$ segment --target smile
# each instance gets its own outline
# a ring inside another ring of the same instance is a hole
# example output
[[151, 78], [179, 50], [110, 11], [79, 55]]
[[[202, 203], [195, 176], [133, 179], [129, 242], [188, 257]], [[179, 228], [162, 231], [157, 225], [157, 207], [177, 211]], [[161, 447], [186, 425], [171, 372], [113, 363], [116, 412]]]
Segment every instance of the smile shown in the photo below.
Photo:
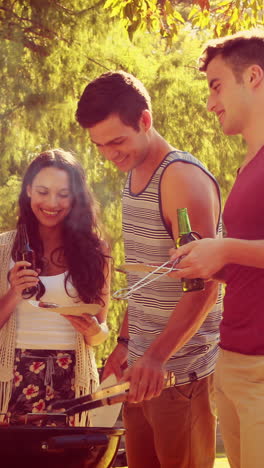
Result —
[[42, 209], [41, 210], [42, 212], [47, 215], [51, 216], [55, 216], [59, 214], [59, 211], [50, 211]]
[[122, 157], [114, 160], [115, 165], [116, 164], [119, 164], [125, 161], [127, 157], [128, 156], [124, 156]]

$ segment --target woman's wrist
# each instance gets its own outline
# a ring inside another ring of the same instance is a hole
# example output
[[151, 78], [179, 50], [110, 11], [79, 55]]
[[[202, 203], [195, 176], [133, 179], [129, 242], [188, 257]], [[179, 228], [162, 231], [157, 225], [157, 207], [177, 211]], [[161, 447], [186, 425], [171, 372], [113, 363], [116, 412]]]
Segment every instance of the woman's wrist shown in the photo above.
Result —
[[105, 341], [109, 334], [109, 329], [106, 322], [99, 323], [100, 329], [95, 335], [85, 336], [85, 340], [87, 344], [91, 346], [95, 346], [101, 344]]

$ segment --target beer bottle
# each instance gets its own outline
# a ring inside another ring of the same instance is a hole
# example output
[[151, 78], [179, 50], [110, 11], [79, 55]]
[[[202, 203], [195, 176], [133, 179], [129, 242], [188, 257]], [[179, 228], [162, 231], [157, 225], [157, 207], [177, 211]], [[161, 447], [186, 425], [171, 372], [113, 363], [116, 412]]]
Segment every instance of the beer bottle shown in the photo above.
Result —
[[[178, 226], [178, 230], [179, 234], [176, 243], [176, 248], [193, 241], [202, 238], [199, 234], [191, 230], [190, 220], [188, 215], [187, 208], [179, 208], [177, 210]], [[197, 278], [193, 279], [181, 278], [182, 286], [182, 292], [188, 292], [195, 291], [204, 289], [204, 283], [203, 279]]]
[[[30, 246], [27, 232], [26, 225], [21, 223], [17, 227], [17, 242], [16, 261], [27, 261], [31, 263], [31, 267], [22, 267], [25, 269], [31, 269], [36, 270], [36, 258], [34, 250]], [[38, 290], [38, 286], [34, 286], [29, 288], [25, 288], [22, 293], [24, 298], [29, 298], [36, 294]]]

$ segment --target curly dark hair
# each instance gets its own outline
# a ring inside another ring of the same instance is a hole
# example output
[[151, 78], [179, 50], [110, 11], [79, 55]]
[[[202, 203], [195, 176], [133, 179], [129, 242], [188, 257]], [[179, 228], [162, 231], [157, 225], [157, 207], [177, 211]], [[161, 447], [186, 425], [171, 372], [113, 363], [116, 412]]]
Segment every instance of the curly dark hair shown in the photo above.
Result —
[[78, 103], [76, 114], [76, 118], [79, 124], [84, 128], [89, 128], [104, 120], [111, 114], [117, 114], [122, 122], [126, 125], [133, 127], [137, 132], [139, 129], [139, 120], [144, 109], [149, 109], [151, 112], [151, 100], [149, 95], [142, 82], [132, 75], [121, 70], [122, 71], [115, 71], [107, 72], [95, 79], [87, 85]]
[[[43, 257], [44, 251], [43, 244], [39, 234], [39, 224], [31, 208], [30, 199], [27, 193], [27, 186], [32, 184], [34, 178], [43, 168], [52, 167], [62, 170], [68, 173], [72, 198], [72, 208], [63, 221], [62, 232], [63, 245], [59, 248], [62, 252], [67, 264], [67, 273], [65, 277], [65, 289], [68, 295], [67, 284], [70, 279], [77, 292], [80, 300], [86, 303], [99, 302], [103, 305], [103, 301], [100, 296], [105, 283], [104, 270], [107, 257], [103, 252], [102, 241], [99, 236], [99, 224], [95, 200], [86, 184], [84, 170], [72, 153], [59, 149], [53, 149], [40, 154], [29, 164], [23, 179], [21, 192], [19, 198], [19, 215], [18, 224], [26, 224], [30, 247], [35, 251], [37, 268], [43, 269], [44, 261]], [[19, 240], [17, 234], [12, 251], [12, 257], [15, 261], [18, 257]], [[38, 300], [46, 291], [42, 283], [37, 296]]]

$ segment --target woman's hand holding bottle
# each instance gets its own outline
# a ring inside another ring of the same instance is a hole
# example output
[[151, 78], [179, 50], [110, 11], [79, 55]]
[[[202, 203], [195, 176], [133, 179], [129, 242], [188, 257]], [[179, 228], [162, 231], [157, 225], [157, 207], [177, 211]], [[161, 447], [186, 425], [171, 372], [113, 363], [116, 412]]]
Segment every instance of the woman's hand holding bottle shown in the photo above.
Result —
[[28, 288], [35, 287], [37, 291], [37, 286], [39, 281], [38, 276], [38, 271], [32, 270], [31, 263], [23, 260], [16, 262], [12, 269], [9, 271], [8, 278], [9, 284], [10, 286], [7, 292], [0, 299], [0, 329], [9, 318], [12, 313], [17, 305], [23, 298], [23, 291]]
[[21, 300], [23, 297], [23, 291], [29, 288], [36, 287], [39, 281], [38, 275], [38, 271], [31, 269], [31, 263], [23, 260], [15, 263], [13, 267], [9, 272], [8, 278], [10, 285], [10, 291]]

